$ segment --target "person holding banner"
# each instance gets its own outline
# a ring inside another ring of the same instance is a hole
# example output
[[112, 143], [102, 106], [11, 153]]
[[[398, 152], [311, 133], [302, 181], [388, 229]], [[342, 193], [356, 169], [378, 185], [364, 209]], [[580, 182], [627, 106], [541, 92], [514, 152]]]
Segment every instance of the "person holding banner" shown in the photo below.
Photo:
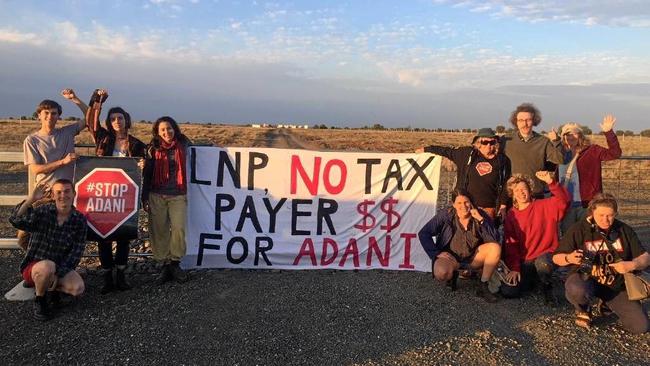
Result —
[[186, 150], [191, 142], [186, 136], [182, 134], [175, 120], [167, 115], [158, 119], [154, 124], [152, 130], [152, 139], [146, 150], [142, 201], [144, 208], [149, 214], [149, 233], [154, 259], [163, 263], [161, 272], [156, 282], [162, 284], [173, 279], [181, 283], [187, 281], [189, 275], [180, 268], [180, 261], [186, 253], [185, 230], [187, 210], [187, 202], [186, 198], [187, 186], [186, 167], [185, 162]]
[[490, 128], [481, 128], [473, 138], [471, 146], [459, 147], [449, 147], [432, 145], [416, 149], [416, 153], [428, 152], [443, 156], [451, 160], [457, 167], [456, 189], [466, 190], [473, 198], [478, 207], [487, 213], [493, 221], [498, 217], [505, 218], [508, 197], [505, 188], [506, 181], [510, 176], [510, 160], [503, 154], [499, 152], [499, 140], [495, 132]]
[[[96, 146], [96, 156], [135, 157], [144, 158], [146, 146], [143, 142], [128, 133], [131, 126], [131, 117], [122, 107], [113, 107], [108, 111], [105, 121], [105, 128], [101, 126], [99, 117], [101, 112], [102, 105], [109, 95], [104, 89], [96, 89], [91, 96], [90, 107], [86, 114], [88, 129]], [[101, 294], [106, 294], [116, 289], [122, 291], [132, 288], [124, 276], [129, 254], [129, 239], [116, 240], [116, 252], [113, 258], [112, 241], [104, 240], [98, 240], [98, 246], [101, 266], [104, 271], [104, 284], [101, 290]], [[115, 280], [113, 276], [115, 266]]]
[[435, 280], [449, 283], [453, 292], [456, 288], [456, 283], [458, 276], [458, 271], [462, 266], [481, 270], [480, 288], [476, 291], [478, 296], [491, 303], [497, 301], [497, 297], [489, 290], [488, 283], [498, 264], [501, 254], [501, 247], [497, 240], [498, 235], [490, 217], [485, 211], [478, 209], [473, 205], [471, 196], [465, 190], [455, 189], [452, 193], [452, 207], [441, 211], [432, 218], [418, 233], [418, 237], [423, 248], [432, 261], [432, 273]]
[[602, 192], [602, 181], [601, 162], [617, 159], [621, 156], [622, 152], [616, 135], [612, 129], [617, 119], [611, 115], [606, 115], [600, 126], [607, 143], [607, 148], [591, 143], [585, 136], [581, 127], [575, 123], [566, 123], [561, 130], [561, 134], [564, 151], [564, 163], [559, 166], [560, 183], [564, 185], [570, 193], [572, 198], [571, 206], [561, 223], [561, 233], [565, 233], [571, 225], [580, 220], [585, 216], [587, 205], [596, 194]]
[[54, 201], [34, 208], [32, 204], [41, 199], [48, 193], [45, 183], [38, 184], [26, 199], [15, 207], [9, 219], [10, 223], [16, 228], [31, 233], [26, 253], [19, 268], [25, 283], [35, 288], [34, 315], [35, 319], [43, 321], [49, 320], [52, 316], [50, 305], [50, 301], [56, 306], [59, 302], [59, 291], [74, 296], [80, 296], [85, 290], [84, 282], [80, 275], [75, 271], [86, 245], [87, 224], [84, 215], [75, 209], [73, 203], [75, 192], [73, 183], [66, 179], [58, 179], [51, 186], [49, 192]]
[[552, 275], [555, 269], [552, 259], [552, 253], [558, 248], [558, 224], [563, 218], [570, 199], [568, 191], [557, 182], [548, 171], [537, 171], [536, 178], [548, 185], [553, 196], [545, 199], [533, 199], [533, 182], [530, 177], [518, 174], [513, 175], [508, 181], [507, 190], [513, 201], [513, 207], [509, 210], [504, 223], [504, 261], [510, 270], [506, 277], [505, 282], [501, 287], [501, 292], [504, 297], [511, 298], [519, 297], [523, 291], [531, 289], [537, 282], [541, 283], [545, 304], [554, 305], [555, 301], [552, 290]]
[[641, 303], [637, 300], [629, 300], [623, 274], [646, 269], [650, 264], [650, 255], [642, 246], [637, 235], [630, 226], [616, 219], [618, 204], [611, 194], [602, 193], [596, 195], [588, 205], [588, 217], [573, 225], [562, 239], [558, 248], [553, 257], [553, 262], [559, 266], [571, 266], [572, 270], [565, 283], [565, 297], [574, 306], [576, 313], [576, 325], [589, 329], [591, 323], [591, 315], [589, 309], [592, 299], [599, 298], [618, 316], [623, 326], [627, 331], [638, 334], [650, 331], [650, 321]]

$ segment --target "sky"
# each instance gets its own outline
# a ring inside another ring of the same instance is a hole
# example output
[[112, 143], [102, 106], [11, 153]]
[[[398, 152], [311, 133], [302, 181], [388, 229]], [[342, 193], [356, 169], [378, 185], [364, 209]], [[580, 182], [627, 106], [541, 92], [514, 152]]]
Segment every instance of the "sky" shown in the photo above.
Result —
[[534, 1], [506, 0], [294, 1], [166, 0], [62, 1], [0, 0], [0, 117], [30, 115], [42, 99], [55, 99], [64, 105], [64, 117], [81, 113], [59, 95], [60, 90], [70, 86], [86, 101], [94, 88], [106, 88], [110, 94], [107, 106], [121, 105], [137, 120], [153, 120], [167, 114], [180, 121], [245, 124], [250, 123], [299, 123], [357, 127], [378, 123], [388, 127], [466, 128], [507, 125], [510, 112], [520, 103], [533, 102], [542, 112], [542, 131], [572, 120], [598, 131], [599, 123], [607, 112], [617, 116], [616, 128], [637, 131], [650, 128], [650, 4], [647, 0], [583, 1], [545, 0]]

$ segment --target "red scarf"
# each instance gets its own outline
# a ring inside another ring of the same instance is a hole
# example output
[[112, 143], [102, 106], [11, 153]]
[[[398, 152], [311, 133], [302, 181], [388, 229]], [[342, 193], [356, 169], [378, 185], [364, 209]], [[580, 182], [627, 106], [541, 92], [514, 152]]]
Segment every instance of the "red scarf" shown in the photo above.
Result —
[[154, 175], [153, 179], [154, 187], [161, 187], [167, 184], [170, 180], [168, 150], [174, 150], [174, 159], [176, 163], [176, 178], [177, 188], [184, 193], [186, 192], [185, 172], [185, 154], [184, 147], [174, 139], [170, 144], [161, 139], [159, 148], [155, 149], [154, 160]]

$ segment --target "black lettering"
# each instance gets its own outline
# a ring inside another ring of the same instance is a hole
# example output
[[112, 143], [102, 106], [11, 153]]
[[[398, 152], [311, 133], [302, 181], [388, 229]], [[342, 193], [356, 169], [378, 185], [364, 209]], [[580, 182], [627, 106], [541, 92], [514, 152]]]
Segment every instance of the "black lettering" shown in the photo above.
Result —
[[381, 163], [381, 159], [357, 159], [357, 164], [364, 164], [366, 165], [365, 174], [365, 194], [369, 194], [371, 193], [371, 189], [372, 181], [371, 182], [372, 174], [372, 165], [376, 165]]
[[205, 241], [209, 239], [214, 240], [218, 240], [222, 239], [222, 234], [215, 234], [201, 233], [199, 240], [199, 246], [197, 258], [197, 267], [202, 265], [203, 254], [205, 249], [220, 250], [220, 244], [207, 244]]
[[[262, 169], [267, 166], [268, 162], [268, 155], [258, 152], [249, 152], [248, 176], [248, 190], [254, 190], [254, 171], [257, 170]], [[255, 162], [257, 158], [261, 160], [259, 164]]]
[[[233, 264], [239, 264], [243, 262], [246, 258], [248, 254], [248, 248], [247, 241], [242, 237], [233, 237], [228, 241], [226, 253], [228, 261]], [[242, 247], [243, 251], [242, 255], [238, 258], [234, 258], [232, 255], [232, 250], [235, 243], [240, 243]]]
[[191, 148], [190, 152], [191, 174], [191, 178], [190, 182], [193, 184], [210, 185], [211, 185], [211, 181], [205, 180], [198, 180], [196, 177], [196, 148]]
[[257, 233], [261, 233], [262, 231], [259, 221], [257, 217], [254, 201], [252, 196], [246, 196], [244, 204], [242, 208], [238, 223], [235, 230], [238, 232], [241, 232], [246, 218], [249, 218]]
[[317, 235], [323, 235], [322, 225], [322, 221], [325, 220], [327, 224], [329, 231], [330, 235], [336, 235], [336, 231], [332, 222], [331, 215], [335, 213], [338, 209], [338, 205], [337, 201], [330, 199], [318, 199], [317, 222]]
[[268, 233], [275, 233], [276, 219], [277, 214], [285, 202], [286, 202], [287, 198], [281, 198], [275, 207], [272, 206], [269, 198], [265, 197], [264, 196], [263, 201], [265, 206], [269, 214], [269, 228]]
[[[264, 262], [269, 266], [273, 266], [266, 254], [266, 252], [273, 248], [273, 240], [269, 237], [257, 237], [255, 241], [255, 254], [254, 265], [257, 266], [259, 262], [259, 256], [262, 255]], [[266, 246], [261, 246], [261, 244], [264, 240], [267, 244]]]
[[223, 187], [224, 173], [224, 167], [227, 168], [232, 179], [234, 187], [241, 188], [241, 181], [240, 177], [241, 171], [241, 152], [235, 152], [235, 163], [234, 166], [227, 152], [225, 151], [219, 151], [219, 159], [217, 175], [217, 187]]
[[292, 216], [291, 231], [291, 235], [310, 235], [310, 230], [297, 230], [297, 219], [299, 216], [303, 216], [307, 217], [311, 216], [311, 212], [305, 211], [298, 211], [298, 205], [308, 204], [312, 204], [312, 200], [306, 199], [293, 199], [292, 202]]
[[426, 175], [424, 171], [428, 165], [432, 162], [435, 157], [431, 155], [424, 163], [420, 168], [416, 160], [409, 158], [407, 160], [410, 164], [414, 170], [415, 174], [411, 180], [407, 185], [406, 190], [410, 190], [415, 183], [415, 182], [419, 177], [427, 189], [428, 190], [434, 190]]
[[[232, 195], [227, 194], [223, 193], [217, 193], [215, 201], [215, 231], [221, 231], [221, 213], [227, 211], [231, 211], [235, 206], [235, 201]], [[226, 200], [227, 205], [223, 207], [222, 203]]]
[[395, 159], [391, 159], [384, 179], [382, 190], [381, 192], [384, 193], [387, 191], [389, 181], [391, 178], [397, 180], [397, 188], [399, 191], [403, 190], [402, 180], [402, 176], [399, 163], [399, 160]]

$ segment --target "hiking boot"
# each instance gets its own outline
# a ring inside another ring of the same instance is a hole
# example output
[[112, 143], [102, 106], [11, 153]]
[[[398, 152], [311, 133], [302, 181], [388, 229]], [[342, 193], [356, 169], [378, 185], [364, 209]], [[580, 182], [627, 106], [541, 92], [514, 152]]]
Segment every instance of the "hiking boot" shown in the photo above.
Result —
[[110, 269], [104, 269], [103, 280], [104, 278], [104, 284], [100, 292], [102, 295], [107, 294], [115, 290], [115, 288], [113, 278], [113, 273], [112, 268]]
[[183, 283], [187, 281], [189, 278], [187, 272], [181, 269], [178, 261], [172, 261], [170, 265], [171, 275], [174, 280], [179, 283]]
[[51, 316], [46, 297], [44, 296], [36, 296], [34, 300], [33, 307], [33, 314], [35, 319], [41, 321], [45, 321], [50, 320]]
[[457, 283], [459, 275], [459, 273], [458, 271], [454, 271], [451, 279], [447, 281], [446, 285], [450, 288], [451, 291], [456, 291], [457, 287]]
[[53, 309], [57, 309], [62, 307], [62, 293], [58, 291], [54, 290], [55, 291], [50, 291], [47, 293], [49, 297], [49, 301]]
[[130, 284], [126, 281], [124, 268], [120, 268], [118, 267], [116, 271], [116, 277], [115, 275], [116, 284], [116, 288], [121, 291], [123, 291], [128, 290], [132, 288]]
[[490, 291], [488, 282], [480, 282], [479, 287], [476, 292], [476, 296], [483, 298], [486, 302], [490, 303], [494, 303], [498, 301], [498, 299], [496, 295], [491, 292]]
[[161, 269], [161, 271], [157, 278], [156, 277], [155, 284], [158, 285], [162, 285], [167, 282], [171, 281], [173, 278], [172, 276], [170, 264], [164, 264]]

